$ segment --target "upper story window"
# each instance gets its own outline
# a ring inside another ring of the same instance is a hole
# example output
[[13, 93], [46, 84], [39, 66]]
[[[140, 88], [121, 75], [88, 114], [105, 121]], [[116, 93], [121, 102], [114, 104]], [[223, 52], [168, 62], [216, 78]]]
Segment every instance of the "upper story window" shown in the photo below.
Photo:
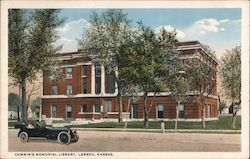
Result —
[[211, 87], [210, 94], [215, 95], [215, 85], [213, 80], [211, 83]]
[[86, 94], [88, 93], [88, 82], [87, 78], [83, 78], [83, 93]]
[[72, 76], [72, 68], [70, 67], [68, 68], [66, 68], [66, 77], [67, 77], [71, 78]]
[[57, 95], [58, 93], [58, 86], [56, 85], [52, 85], [52, 95]]
[[106, 93], [114, 93], [115, 91], [115, 75], [113, 74], [106, 74], [106, 84], [105, 82], [106, 86], [105, 85], [106, 88]]
[[184, 69], [185, 59], [179, 59], [178, 65], [180, 70], [183, 70]]
[[88, 74], [88, 67], [89, 66], [85, 65], [83, 67], [83, 76], [86, 76], [87, 78]]
[[69, 95], [73, 93], [73, 91], [72, 84], [67, 84], [67, 92], [65, 92]]
[[97, 77], [101, 77], [101, 65], [98, 63], [96, 63], [95, 66], [95, 76]]
[[96, 94], [100, 94], [101, 92], [101, 77], [102, 79], [101, 74], [101, 65], [98, 63], [96, 63], [95, 66], [95, 92]]
[[207, 87], [207, 93], [210, 94], [211, 92], [210, 88], [210, 84], [208, 84]]

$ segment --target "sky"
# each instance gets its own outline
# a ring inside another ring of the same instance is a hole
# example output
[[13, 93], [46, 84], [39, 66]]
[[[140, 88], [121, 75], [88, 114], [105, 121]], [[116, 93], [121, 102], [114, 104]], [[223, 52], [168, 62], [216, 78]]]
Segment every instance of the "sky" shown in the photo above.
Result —
[[[176, 9], [172, 8], [154, 9], [138, 9], [128, 9], [124, 8], [122, 12], [127, 13], [127, 18], [132, 21], [131, 25], [136, 28], [137, 22], [141, 20], [143, 24], [151, 27], [157, 32], [163, 27], [168, 31], [172, 31], [176, 28], [177, 36], [178, 41], [186, 41], [197, 40], [204, 44], [209, 45], [215, 52], [218, 59], [224, 54], [226, 49], [229, 50], [236, 46], [241, 44], [241, 9], [237, 8], [215, 8], [207, 9], [209, 8], [184, 9], [180, 8]], [[88, 29], [90, 25], [89, 21], [91, 13], [94, 11], [98, 13], [101, 13], [107, 9], [62, 9], [60, 13], [59, 12], [59, 17], [66, 18], [65, 22], [61, 26], [57, 28], [60, 38], [57, 42], [57, 45], [63, 45], [61, 52], [72, 52], [78, 50], [78, 44], [77, 39], [81, 39], [84, 32]]]

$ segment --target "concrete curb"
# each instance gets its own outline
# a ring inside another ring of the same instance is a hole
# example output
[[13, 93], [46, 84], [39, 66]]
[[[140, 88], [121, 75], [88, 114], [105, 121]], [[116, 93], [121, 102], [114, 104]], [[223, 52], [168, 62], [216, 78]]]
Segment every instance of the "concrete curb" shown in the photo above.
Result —
[[[75, 129], [79, 131], [112, 131], [129, 132], [150, 132], [161, 133], [163, 132], [159, 129], [128, 129], [110, 128], [73, 128], [71, 129]], [[208, 130], [190, 129], [180, 129], [176, 131], [176, 133], [206, 133], [223, 134], [241, 134], [241, 130]], [[170, 129], [172, 130], [166, 129], [165, 129], [164, 133], [175, 133], [175, 131], [176, 130]]]

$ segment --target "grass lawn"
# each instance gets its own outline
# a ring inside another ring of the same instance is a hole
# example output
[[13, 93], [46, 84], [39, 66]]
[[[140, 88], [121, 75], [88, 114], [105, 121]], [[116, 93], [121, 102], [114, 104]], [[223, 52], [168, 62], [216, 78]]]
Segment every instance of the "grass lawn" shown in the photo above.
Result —
[[[231, 125], [232, 120], [232, 116], [223, 116], [219, 117], [219, 120], [211, 121], [207, 121], [206, 124], [206, 129], [209, 130], [232, 130]], [[100, 123], [94, 123], [83, 125], [72, 125], [71, 127], [90, 128], [124, 128], [125, 122], [120, 123], [116, 122], [104, 122]], [[178, 129], [202, 129], [201, 126], [201, 122], [189, 122], [179, 121], [178, 124]], [[144, 122], [142, 121], [131, 121], [127, 123], [127, 128], [144, 128]], [[151, 121], [150, 120], [148, 129], [160, 129], [160, 122], [158, 121]], [[165, 129], [174, 129], [174, 126], [175, 122], [173, 121], [165, 121]], [[241, 129], [241, 116], [237, 116], [236, 125], [235, 131]]]
[[[222, 116], [218, 118], [220, 119], [219, 120], [209, 121], [206, 122], [206, 129], [209, 130], [232, 130], [231, 125], [232, 120], [232, 116]], [[124, 128], [125, 122], [120, 123], [116, 122], [104, 122], [100, 123], [94, 123], [82, 125], [72, 125], [69, 127], [88, 128]], [[178, 124], [178, 129], [202, 129], [201, 126], [201, 122], [189, 122], [179, 121]], [[142, 121], [131, 121], [127, 123], [127, 128], [140, 128], [144, 129], [144, 122]], [[148, 129], [160, 129], [160, 122], [158, 121], [149, 121], [149, 125]], [[165, 129], [174, 129], [174, 126], [175, 122], [173, 121], [165, 121]], [[241, 116], [237, 116], [236, 122], [236, 126], [235, 130], [240, 130], [241, 128]], [[14, 121], [9, 121], [8, 124], [9, 127], [13, 127], [17, 123]], [[57, 121], [53, 121], [53, 123], [66, 123], [65, 121], [61, 120]], [[34, 121], [30, 120], [32, 121], [30, 122], [36, 122]]]

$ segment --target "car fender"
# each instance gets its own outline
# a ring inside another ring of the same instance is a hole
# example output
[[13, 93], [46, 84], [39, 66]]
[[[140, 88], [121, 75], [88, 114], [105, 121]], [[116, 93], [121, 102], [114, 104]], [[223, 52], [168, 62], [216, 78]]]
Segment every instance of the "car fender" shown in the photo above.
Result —
[[28, 132], [23, 130], [20, 130], [18, 133], [18, 137], [19, 137], [21, 132], [26, 132], [28, 135]]

